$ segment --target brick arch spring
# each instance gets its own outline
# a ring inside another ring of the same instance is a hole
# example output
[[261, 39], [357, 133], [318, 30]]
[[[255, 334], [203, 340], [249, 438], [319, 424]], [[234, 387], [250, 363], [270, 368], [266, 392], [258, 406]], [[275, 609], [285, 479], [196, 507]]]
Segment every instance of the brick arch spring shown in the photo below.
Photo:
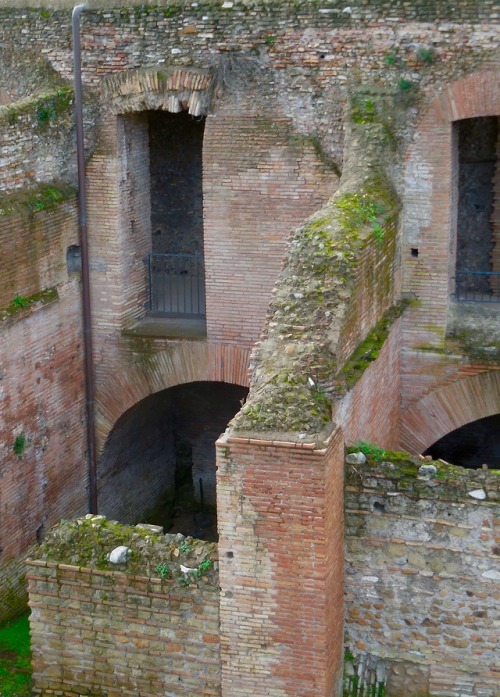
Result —
[[468, 424], [500, 413], [500, 369], [483, 372], [463, 378], [432, 392], [405, 409], [401, 415], [400, 447], [411, 453], [422, 453], [446, 435]]
[[204, 539], [216, 539], [215, 441], [225, 429], [230, 419], [236, 414], [249, 389], [238, 385], [214, 382], [196, 382], [179, 385], [153, 394], [143, 399], [125, 412], [116, 422], [105, 443], [98, 469], [98, 492], [99, 512], [110, 518], [126, 523], [146, 522], [162, 525], [165, 532], [179, 532]]

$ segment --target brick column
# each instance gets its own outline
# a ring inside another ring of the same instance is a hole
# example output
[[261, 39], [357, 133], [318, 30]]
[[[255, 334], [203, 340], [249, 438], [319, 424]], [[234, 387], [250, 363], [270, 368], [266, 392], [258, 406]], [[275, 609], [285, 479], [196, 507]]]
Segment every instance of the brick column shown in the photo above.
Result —
[[341, 694], [343, 627], [343, 468], [344, 450], [342, 433], [338, 427], [320, 449], [313, 443], [268, 441], [225, 436], [217, 442], [217, 480], [219, 528], [222, 685], [222, 697], [298, 697], [330, 697]]

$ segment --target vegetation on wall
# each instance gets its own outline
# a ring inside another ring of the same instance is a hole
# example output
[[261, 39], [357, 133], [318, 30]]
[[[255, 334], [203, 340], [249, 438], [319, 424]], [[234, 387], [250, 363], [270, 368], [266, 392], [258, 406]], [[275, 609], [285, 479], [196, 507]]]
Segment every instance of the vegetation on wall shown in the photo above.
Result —
[[28, 117], [32, 121], [33, 127], [38, 128], [44, 127], [51, 123], [55, 122], [64, 117], [72, 118], [73, 91], [71, 87], [60, 87], [60, 88], [46, 92], [42, 94], [36, 94], [18, 101], [11, 104], [0, 106], [0, 123], [6, 123], [9, 125], [14, 125], [23, 117]]
[[[216, 544], [180, 535], [166, 535], [147, 526], [129, 526], [120, 524], [115, 521], [109, 521], [103, 516], [89, 515], [73, 521], [63, 521], [49, 532], [42, 543], [32, 552], [31, 557], [58, 563], [64, 563], [83, 567], [119, 571], [125, 573], [160, 578], [182, 587], [195, 586], [202, 584], [218, 585], [217, 558], [217, 549]], [[109, 559], [110, 552], [118, 546], [126, 546], [129, 550], [126, 563], [113, 564]]]
[[58, 292], [56, 287], [49, 287], [29, 296], [16, 295], [9, 305], [0, 309], [0, 320], [6, 320], [9, 318], [20, 317], [30, 313], [34, 309], [53, 302], [58, 299]]
[[43, 184], [33, 188], [23, 190], [19, 193], [11, 194], [0, 194], [0, 217], [16, 214], [29, 214], [52, 209], [67, 200], [75, 196], [75, 189], [71, 186], [67, 184], [52, 183], [51, 185]]
[[349, 326], [349, 333], [355, 336], [360, 331], [356, 305], [351, 299], [355, 293], [357, 272], [367, 254], [380, 271], [377, 285], [385, 294], [383, 311], [393, 305], [391, 272], [399, 201], [384, 171], [384, 155], [392, 148], [381, 116], [388, 108], [373, 107], [377, 117], [354, 121], [349, 145], [351, 149], [346, 161], [340, 188], [328, 204], [297, 230], [290, 245], [286, 265], [272, 302], [265, 339], [253, 353], [254, 374], [249, 398], [233, 422], [237, 431], [281, 431], [319, 433], [331, 419], [331, 399], [352, 385], [378, 353], [393, 320], [401, 309], [388, 313], [370, 339], [369, 357], [363, 347], [350, 364], [346, 375], [342, 370], [347, 357], [341, 357], [339, 350], [342, 334]]

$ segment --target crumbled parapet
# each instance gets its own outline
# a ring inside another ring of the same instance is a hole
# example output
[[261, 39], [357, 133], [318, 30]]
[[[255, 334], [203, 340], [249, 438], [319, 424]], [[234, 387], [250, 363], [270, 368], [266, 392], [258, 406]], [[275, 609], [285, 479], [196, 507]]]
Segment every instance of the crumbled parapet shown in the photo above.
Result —
[[500, 500], [500, 470], [490, 469], [469, 469], [439, 460], [433, 460], [429, 457], [385, 450], [372, 443], [361, 441], [349, 447], [346, 459], [346, 486], [361, 488], [367, 485], [367, 480], [372, 490], [386, 489], [388, 482], [394, 494], [404, 492], [411, 496], [436, 498], [442, 500], [474, 500], [496, 502]]
[[163, 534], [160, 527], [143, 524], [132, 526], [123, 525], [100, 515], [89, 515], [70, 521], [63, 521], [49, 532], [41, 545], [30, 552], [30, 559], [40, 560], [93, 569], [118, 571], [128, 574], [172, 580], [184, 586], [206, 584], [218, 586], [218, 557], [216, 544], [177, 534]]
[[[294, 234], [289, 247], [286, 263], [269, 309], [268, 322], [262, 342], [255, 348], [252, 359], [253, 374], [249, 399], [232, 424], [238, 432], [281, 431], [319, 433], [331, 419], [332, 400], [345, 393], [350, 386], [341, 371], [356, 347], [366, 336], [379, 319], [384, 321], [382, 345], [391, 323], [398, 313], [384, 315], [397, 303], [394, 294], [393, 270], [399, 201], [386, 173], [391, 146], [381, 123], [354, 124], [348, 140], [349, 150], [340, 187], [323, 209], [309, 218]], [[359, 272], [363, 265], [376, 266], [378, 272], [371, 326], [360, 320], [356, 297], [363, 280]]]

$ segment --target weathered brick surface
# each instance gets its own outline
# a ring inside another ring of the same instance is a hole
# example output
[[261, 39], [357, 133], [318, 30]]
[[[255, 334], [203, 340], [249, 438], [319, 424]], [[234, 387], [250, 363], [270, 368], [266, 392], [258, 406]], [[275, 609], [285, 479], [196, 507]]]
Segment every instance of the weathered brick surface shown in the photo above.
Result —
[[[498, 475], [490, 473], [460, 470], [464, 485], [437, 479], [416, 479], [418, 466], [396, 464], [347, 466], [348, 482], [346, 493], [346, 629], [349, 642], [355, 653], [367, 652], [385, 659], [388, 670], [388, 693], [452, 695], [496, 695], [500, 678], [498, 670], [498, 632], [500, 588], [494, 573], [498, 569], [499, 511]], [[484, 487], [488, 499], [479, 502], [468, 496], [467, 491]]]
[[282, 265], [290, 233], [309, 215], [319, 208], [334, 192], [338, 178], [317, 157], [312, 144], [294, 135], [291, 120], [236, 113], [219, 113], [207, 119], [204, 149], [204, 180], [205, 244], [207, 287], [207, 330], [209, 338], [252, 346], [262, 331], [271, 292]]
[[397, 320], [392, 327], [376, 361], [370, 364], [354, 387], [339, 403], [335, 403], [333, 411], [334, 418], [342, 427], [347, 445], [360, 441], [365, 441], [384, 444], [385, 448], [398, 449], [400, 442], [400, 381], [401, 320]]
[[218, 590], [212, 586], [183, 588], [175, 580], [165, 580], [40, 561], [29, 562], [30, 619], [33, 651], [34, 693], [40, 695], [66, 695], [70, 697], [104, 694], [108, 697], [159, 695], [164, 694], [190, 696], [195, 694], [215, 697], [220, 694], [219, 623]]
[[[57, 520], [83, 511], [87, 503], [86, 482], [82, 342], [80, 319], [80, 292], [77, 277], [68, 277], [66, 269], [66, 248], [76, 242], [74, 202], [64, 202], [52, 210], [0, 217], [2, 244], [7, 253], [2, 259], [1, 307], [9, 306], [16, 295], [30, 296], [50, 286], [58, 292], [49, 304], [35, 303], [2, 318], [0, 330], [0, 571], [3, 601], [0, 605], [0, 618], [19, 611], [17, 598], [24, 597], [25, 590], [18, 586], [20, 565], [16, 560]], [[21, 449], [15, 452], [16, 439]]]
[[281, 697], [296, 695], [313, 696], [338, 694], [342, 660], [343, 606], [341, 596], [343, 570], [342, 501], [342, 473], [343, 443], [340, 430], [336, 430], [324, 449], [315, 449], [314, 443], [261, 441], [233, 436], [217, 442], [218, 471], [217, 476], [220, 571], [221, 637], [223, 694], [233, 697], [251, 694]]

